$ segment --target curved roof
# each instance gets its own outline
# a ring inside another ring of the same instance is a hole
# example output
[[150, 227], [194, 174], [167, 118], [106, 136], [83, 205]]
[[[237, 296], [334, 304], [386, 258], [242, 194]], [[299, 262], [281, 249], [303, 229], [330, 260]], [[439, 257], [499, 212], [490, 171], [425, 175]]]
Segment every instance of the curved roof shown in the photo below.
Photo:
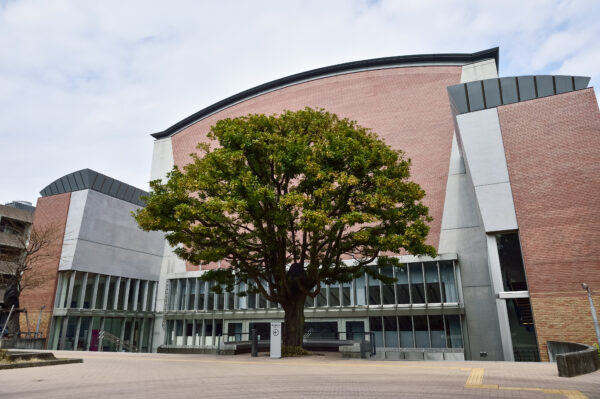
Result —
[[159, 139], [171, 136], [188, 126], [216, 112], [240, 102], [264, 93], [294, 84], [338, 74], [357, 72], [363, 70], [389, 68], [402, 66], [421, 65], [464, 65], [487, 59], [494, 58], [498, 67], [499, 47], [472, 53], [429, 54], [400, 56], [379, 58], [357, 61], [319, 68], [281, 78], [249, 89], [224, 99], [205, 108], [187, 117], [161, 132], [151, 134], [155, 139]]
[[87, 189], [90, 189], [133, 204], [141, 206], [145, 206], [145, 202], [139, 197], [148, 195], [147, 192], [135, 187], [110, 177], [89, 169], [83, 169], [64, 176], [47, 185], [44, 189], [40, 191], [41, 196], [44, 197]]

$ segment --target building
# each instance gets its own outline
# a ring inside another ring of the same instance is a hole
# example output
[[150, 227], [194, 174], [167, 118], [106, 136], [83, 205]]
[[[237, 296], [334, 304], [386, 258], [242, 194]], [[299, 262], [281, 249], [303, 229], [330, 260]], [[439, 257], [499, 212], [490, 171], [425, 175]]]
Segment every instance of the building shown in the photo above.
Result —
[[[600, 288], [600, 256], [592, 248], [600, 238], [600, 154], [600, 115], [593, 89], [587, 87], [590, 78], [566, 76], [498, 77], [498, 48], [471, 54], [441, 54], [392, 57], [353, 62], [308, 71], [273, 81], [224, 99], [155, 134], [151, 179], [162, 179], [174, 165], [181, 166], [189, 162], [198, 142], [205, 141], [210, 126], [220, 119], [255, 113], [270, 114], [307, 107], [322, 108], [371, 128], [392, 147], [404, 150], [412, 160], [412, 177], [427, 193], [425, 201], [433, 217], [428, 241], [441, 254], [436, 258], [403, 256], [404, 269], [380, 270], [398, 278], [396, 284], [386, 285], [365, 276], [349, 284], [326, 286], [320, 295], [305, 306], [307, 337], [359, 338], [371, 332], [381, 356], [392, 358], [499, 360], [547, 360], [546, 341], [563, 340], [591, 343], [596, 340], [586, 295], [579, 284], [587, 282], [595, 294]], [[78, 208], [78, 228], [92, 232], [96, 217], [116, 226], [109, 228], [116, 236], [121, 228], [128, 232], [117, 246], [126, 248], [147, 239], [136, 253], [152, 254], [152, 260], [142, 262], [145, 272], [112, 255], [104, 241], [97, 239], [97, 264], [60, 261], [49, 347], [94, 349], [94, 335], [106, 330], [124, 341], [147, 350], [173, 351], [211, 349], [222, 340], [240, 340], [252, 327], [263, 331], [271, 320], [282, 319], [282, 310], [258, 295], [215, 294], [199, 278], [203, 271], [176, 258], [160, 236], [136, 231], [131, 220], [104, 212], [86, 213], [89, 205], [73, 205], [81, 190], [101, 196], [88, 186], [70, 185], [70, 189], [43, 191], [37, 210], [48, 204], [48, 217], [71, 218]], [[152, 336], [146, 339], [139, 320], [151, 320]], [[112, 275], [121, 279], [114, 294], [110, 285], [100, 286]], [[106, 188], [102, 198], [114, 202], [117, 188]], [[107, 328], [106, 320], [121, 317], [121, 324]], [[140, 285], [148, 294], [140, 310]], [[118, 307], [123, 286], [125, 293], [124, 308]], [[94, 241], [82, 235], [81, 242]], [[106, 302], [114, 304], [109, 312]]]
[[8, 330], [8, 318], [12, 308], [16, 317], [14, 320], [18, 319], [21, 309], [18, 299], [18, 287], [16, 286], [14, 276], [19, 273], [20, 267], [27, 253], [26, 249], [32, 225], [33, 210], [15, 205], [21, 205], [20, 202], [13, 202], [5, 205], [0, 205], [0, 332], [5, 325]]

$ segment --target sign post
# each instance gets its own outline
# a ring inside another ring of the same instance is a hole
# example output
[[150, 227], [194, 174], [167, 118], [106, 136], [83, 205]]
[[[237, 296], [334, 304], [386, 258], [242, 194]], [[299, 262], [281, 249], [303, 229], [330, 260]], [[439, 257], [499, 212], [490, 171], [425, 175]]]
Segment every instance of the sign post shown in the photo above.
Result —
[[270, 348], [270, 358], [281, 358], [281, 339], [282, 331], [281, 327], [282, 323], [280, 322], [272, 322], [271, 325]]

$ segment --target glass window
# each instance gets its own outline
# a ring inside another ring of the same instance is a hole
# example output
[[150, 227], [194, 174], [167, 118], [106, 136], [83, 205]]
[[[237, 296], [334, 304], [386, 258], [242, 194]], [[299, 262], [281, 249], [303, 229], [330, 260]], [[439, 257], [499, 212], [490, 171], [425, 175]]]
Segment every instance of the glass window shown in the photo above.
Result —
[[429, 315], [429, 323], [431, 334], [431, 344], [432, 348], [446, 348], [446, 336], [445, 332], [443, 316], [439, 315]]
[[208, 297], [207, 310], [209, 311], [214, 310], [215, 306], [215, 294], [211, 289], [214, 285], [213, 281], [209, 283]]
[[75, 278], [73, 289], [71, 297], [71, 302], [69, 305], [70, 308], [79, 308], [79, 302], [82, 288], [83, 278], [84, 273], [82, 272], [74, 272], [72, 273], [76, 273]]
[[128, 279], [126, 278], [121, 278], [120, 280], [118, 298], [117, 306], [116, 310], [123, 310], [124, 308], [125, 301], [126, 287]]
[[118, 281], [118, 277], [112, 276], [108, 281], [109, 286], [109, 290], [107, 300], [107, 309], [114, 309], [116, 304], [116, 294]]
[[346, 331], [348, 340], [361, 341], [365, 338], [364, 321], [346, 321]]
[[178, 306], [178, 310], [187, 310], [186, 304], [187, 294], [187, 279], [179, 279], [179, 291]]
[[408, 278], [408, 265], [403, 265], [402, 267], [396, 268], [395, 272], [397, 281], [396, 284], [396, 290], [398, 298], [398, 304], [410, 304], [410, 298]]
[[332, 307], [338, 307], [341, 305], [340, 300], [340, 288], [339, 284], [334, 284], [329, 286], [329, 306]]
[[400, 339], [400, 346], [404, 348], [414, 348], [414, 340], [412, 324], [412, 316], [398, 316], [398, 323]]
[[424, 264], [425, 270], [426, 285], [427, 291], [426, 290], [427, 300], [428, 303], [441, 303], [441, 294], [439, 280], [438, 270], [437, 266], [437, 262], [428, 262]]
[[395, 348], [399, 347], [398, 336], [397, 316], [384, 316], [383, 320], [385, 335], [385, 346], [389, 348]]
[[326, 307], [327, 305], [327, 289], [325, 284], [321, 283], [320, 291], [318, 295], [316, 297], [316, 301], [317, 307]]
[[505, 291], [524, 291], [528, 290], [518, 234], [516, 233], [496, 235], [501, 270], [504, 288]]
[[92, 308], [92, 300], [94, 288], [95, 284], [96, 274], [92, 273], [88, 273], [88, 275], [85, 292], [84, 296], [84, 300], [82, 306], [84, 309], [88, 309]]
[[137, 289], [136, 311], [141, 311], [143, 306], [144, 294], [145, 288], [148, 282], [146, 281], [138, 280], [137, 286], [136, 291]]
[[416, 348], [429, 348], [430, 346], [428, 326], [427, 315], [420, 315], [418, 316], [413, 316], [413, 322], [415, 334]]
[[509, 324], [510, 328], [515, 361], [540, 361], [534, 324], [531, 310], [531, 306], [529, 298], [515, 298], [506, 300], [506, 305], [508, 313]]
[[351, 293], [351, 283], [343, 283], [342, 286], [342, 299], [343, 301], [342, 306], [352, 306]]
[[374, 333], [375, 346], [378, 347], [382, 347], [384, 346], [383, 337], [383, 331], [382, 318], [379, 316], [375, 317], [369, 317], [370, 329], [371, 332]]
[[246, 297], [247, 299], [248, 309], [255, 309], [256, 307], [256, 294], [252, 293], [248, 293]]
[[262, 322], [250, 322], [249, 325], [249, 330], [250, 336], [253, 329], [256, 329], [259, 337], [259, 340], [269, 340], [270, 338], [270, 323]]
[[449, 348], [463, 348], [461, 330], [460, 315], [445, 315], [446, 331], [446, 339]]
[[136, 287], [138, 283], [139, 285], [139, 280], [135, 279], [130, 279], [129, 285], [129, 289], [127, 301], [127, 310], [133, 310], [134, 302], [136, 297]]
[[305, 307], [309, 307], [311, 308], [315, 306], [315, 298], [313, 298], [309, 296], [307, 296], [305, 300]]
[[197, 310], [205, 310], [205, 294], [206, 290], [205, 286], [205, 282], [201, 280], [198, 281], [199, 287], [198, 306]]
[[[235, 301], [235, 294], [233, 291], [227, 293], [227, 304], [228, 302], [227, 308], [231, 310], [234, 309]], [[275, 305], [276, 307], [276, 304]]]
[[99, 278], [98, 289], [97, 291], [96, 302], [94, 306], [95, 309], [103, 309], [103, 304], [106, 286], [106, 281], [111, 277], [107, 276], [100, 275]]
[[458, 302], [457, 296], [456, 283], [454, 272], [453, 261], [443, 261], [439, 263], [440, 268], [440, 272], [442, 284], [442, 291], [444, 299], [444, 302], [449, 302], [454, 303]]
[[377, 305], [381, 305], [381, 300], [380, 281], [368, 275], [368, 298], [370, 306]]
[[258, 295], [257, 293], [258, 301], [258, 305], [257, 307], [262, 309], [266, 308], [266, 299], [259, 293]]
[[[382, 284], [382, 289], [383, 305], [391, 305], [395, 304], [395, 294], [394, 289], [395, 283], [387, 284]], [[394, 276], [394, 266], [386, 266], [380, 268], [380, 274], [393, 278]]]
[[168, 309], [171, 310], [176, 310], [177, 287], [178, 281], [179, 280], [174, 279], [170, 280], [169, 279], [170, 284], [169, 291], [169, 304]]
[[360, 278], [355, 279], [356, 291], [356, 305], [358, 306], [362, 306], [366, 305], [366, 285], [365, 287], [366, 281], [365, 276], [364, 274], [359, 277]]
[[239, 341], [243, 341], [242, 334], [242, 323], [234, 323], [230, 322], [229, 324], [228, 322], [228, 331], [226, 339], [227, 342]]
[[409, 267], [411, 287], [411, 291], [412, 301], [413, 304], [420, 304], [425, 303], [424, 285], [423, 278], [422, 264], [410, 264]]
[[154, 305], [155, 291], [157, 286], [157, 282], [151, 281], [148, 284], [148, 293], [146, 306], [145, 310], [148, 311], [153, 311], [154, 309], [153, 303]]

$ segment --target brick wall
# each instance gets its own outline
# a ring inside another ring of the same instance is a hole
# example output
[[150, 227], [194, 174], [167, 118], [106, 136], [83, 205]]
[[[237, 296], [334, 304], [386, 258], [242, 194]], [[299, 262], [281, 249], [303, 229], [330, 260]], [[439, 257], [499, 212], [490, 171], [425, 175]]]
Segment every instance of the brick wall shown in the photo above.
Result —
[[447, 86], [459, 83], [462, 67], [410, 67], [378, 70], [340, 75], [306, 82], [267, 93], [240, 103], [208, 117], [174, 135], [172, 141], [175, 165], [181, 166], [191, 161], [189, 154], [195, 151], [197, 143], [206, 140], [206, 134], [211, 126], [221, 119], [255, 113], [275, 114], [287, 110], [297, 110], [306, 107], [323, 108], [340, 116], [356, 120], [360, 125], [371, 128], [392, 147], [404, 150], [412, 162], [412, 177], [426, 192], [425, 204], [429, 206], [433, 220], [428, 240], [431, 245], [438, 247], [453, 131], [454, 127], [446, 90]]
[[[29, 327], [31, 332], [35, 331], [39, 310], [42, 305], [46, 305], [41, 321], [40, 330], [44, 335], [44, 337], [48, 337], [58, 274], [58, 270], [70, 200], [70, 192], [52, 196], [39, 198], [33, 220], [33, 228], [43, 229], [52, 228], [55, 239], [51, 245], [44, 250], [44, 256], [34, 267], [31, 272], [36, 274], [35, 279], [39, 276], [44, 276], [39, 285], [34, 288], [24, 290], [20, 297], [20, 306], [28, 309], [29, 315]], [[27, 331], [25, 316], [21, 314], [21, 331]], [[29, 277], [26, 272], [25, 278]]]
[[600, 243], [600, 115], [593, 88], [500, 107], [498, 111], [513, 194], [541, 356], [547, 360], [546, 340], [566, 340], [590, 344], [597, 341], [586, 293], [581, 287], [582, 282], [589, 283], [597, 303], [600, 299], [600, 253], [597, 248]]

